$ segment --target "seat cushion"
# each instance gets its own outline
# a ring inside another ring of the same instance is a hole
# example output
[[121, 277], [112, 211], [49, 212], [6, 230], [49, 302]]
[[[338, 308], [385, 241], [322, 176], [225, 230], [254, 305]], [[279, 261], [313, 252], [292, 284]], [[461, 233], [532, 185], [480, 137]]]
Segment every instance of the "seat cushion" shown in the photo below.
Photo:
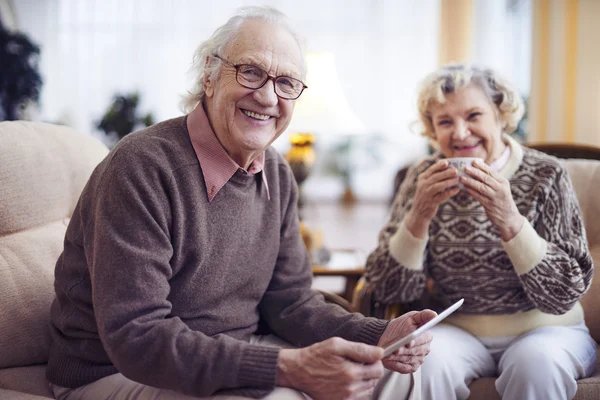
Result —
[[94, 168], [108, 154], [108, 149], [97, 139], [66, 127], [40, 123], [12, 121], [0, 123], [0, 337], [0, 368], [19, 367], [46, 363], [48, 355], [48, 324], [50, 305], [54, 297], [53, 282], [55, 264], [61, 252], [67, 224], [82, 190]]
[[[597, 365], [595, 373], [591, 377], [584, 379], [578, 381], [578, 390], [574, 400], [595, 400], [600, 399], [600, 361]], [[598, 359], [600, 360], [600, 354]]]
[[[0, 369], [0, 389], [8, 389], [13, 391], [35, 395], [45, 398], [54, 398], [49, 388], [48, 383], [45, 377], [46, 365], [36, 365], [36, 366]], [[12, 397], [4, 396], [0, 390], [0, 399], [8, 399], [19, 398], [14, 392]], [[22, 398], [33, 398], [31, 396]]]
[[469, 386], [471, 392], [468, 400], [501, 400], [500, 396], [495, 388], [495, 378], [481, 378], [473, 381]]

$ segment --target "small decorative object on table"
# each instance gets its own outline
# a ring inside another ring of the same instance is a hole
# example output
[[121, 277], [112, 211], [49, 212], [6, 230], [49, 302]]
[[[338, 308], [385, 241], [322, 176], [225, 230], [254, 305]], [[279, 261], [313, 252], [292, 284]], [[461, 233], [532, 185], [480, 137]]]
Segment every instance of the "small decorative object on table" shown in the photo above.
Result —
[[313, 263], [327, 262], [328, 258], [328, 252], [323, 246], [322, 232], [311, 229], [302, 221], [303, 217], [303, 210], [305, 202], [302, 190], [302, 184], [308, 177], [314, 165], [316, 155], [313, 147], [314, 141], [314, 135], [310, 133], [295, 133], [290, 136], [291, 148], [284, 156], [290, 165], [293, 174], [299, 188], [298, 207], [300, 220], [300, 229], [303, 241], [311, 257]]
[[316, 155], [313, 147], [314, 139], [314, 135], [310, 133], [295, 133], [290, 136], [290, 142], [292, 146], [285, 156], [292, 170], [295, 179], [299, 188], [299, 196], [298, 205], [300, 213], [301, 213], [304, 202], [302, 191], [302, 183], [306, 180], [310, 173], [314, 164]]

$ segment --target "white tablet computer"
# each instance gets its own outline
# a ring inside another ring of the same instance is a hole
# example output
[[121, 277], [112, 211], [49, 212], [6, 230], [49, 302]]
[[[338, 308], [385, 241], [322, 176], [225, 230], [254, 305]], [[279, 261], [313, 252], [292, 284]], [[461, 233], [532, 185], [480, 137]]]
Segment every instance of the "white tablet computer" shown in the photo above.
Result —
[[409, 343], [420, 335], [433, 327], [443, 320], [459, 308], [463, 303], [465, 299], [461, 299], [455, 303], [439, 314], [434, 318], [424, 324], [408, 335], [401, 338], [385, 347], [384, 350], [384, 358], [390, 355], [403, 346]]

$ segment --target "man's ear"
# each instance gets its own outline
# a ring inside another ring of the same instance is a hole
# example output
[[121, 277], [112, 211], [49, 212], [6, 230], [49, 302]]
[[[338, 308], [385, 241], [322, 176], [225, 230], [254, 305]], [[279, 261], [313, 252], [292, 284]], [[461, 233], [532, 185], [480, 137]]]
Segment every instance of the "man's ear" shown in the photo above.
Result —
[[211, 97], [214, 93], [214, 86], [215, 82], [214, 81], [209, 75], [211, 75], [206, 71], [211, 69], [211, 65], [214, 61], [215, 60], [211, 57], [207, 56], [206, 61], [205, 69], [205, 73], [203, 79], [203, 85], [205, 94], [207, 97]]

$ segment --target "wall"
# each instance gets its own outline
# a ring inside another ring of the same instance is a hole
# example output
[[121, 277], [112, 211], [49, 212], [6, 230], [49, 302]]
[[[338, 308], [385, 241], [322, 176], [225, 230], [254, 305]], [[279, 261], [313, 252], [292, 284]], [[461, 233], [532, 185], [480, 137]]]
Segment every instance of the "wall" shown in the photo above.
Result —
[[596, 0], [535, 0], [533, 8], [534, 12], [532, 78], [532, 89], [530, 107], [530, 141], [580, 143], [600, 146], [600, 54], [598, 42], [600, 35], [600, 2]]
[[577, 72], [575, 126], [575, 141], [585, 143], [600, 145], [600, 46], [599, 42], [600, 34], [600, 1], [594, 0], [579, 0], [579, 18], [577, 51], [578, 55]]

